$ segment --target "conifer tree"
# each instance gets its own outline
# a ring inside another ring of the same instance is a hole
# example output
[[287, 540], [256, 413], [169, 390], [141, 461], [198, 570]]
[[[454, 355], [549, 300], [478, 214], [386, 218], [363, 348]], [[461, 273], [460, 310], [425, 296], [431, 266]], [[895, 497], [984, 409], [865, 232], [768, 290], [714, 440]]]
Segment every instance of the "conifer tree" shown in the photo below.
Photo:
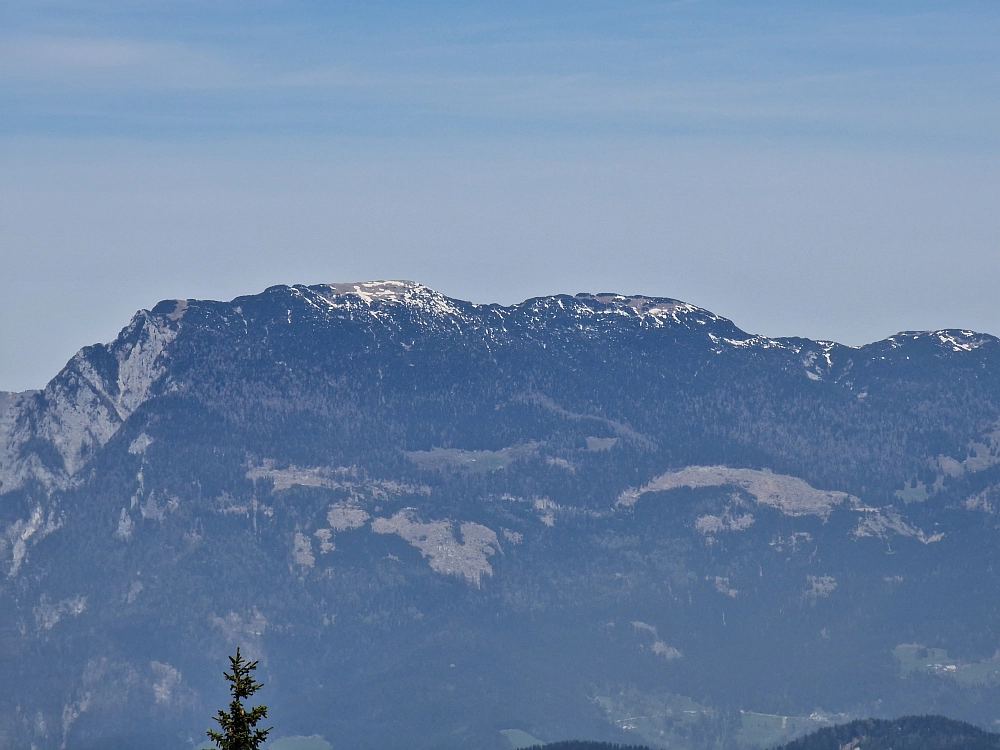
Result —
[[267, 707], [263, 705], [252, 708], [248, 713], [242, 703], [264, 685], [254, 681], [252, 674], [257, 668], [258, 661], [244, 661], [238, 646], [235, 656], [229, 656], [232, 672], [224, 672], [224, 677], [230, 684], [230, 690], [232, 697], [228, 712], [220, 710], [214, 720], [219, 723], [221, 731], [208, 730], [207, 734], [219, 750], [259, 750], [261, 743], [265, 741], [272, 728], [262, 729], [256, 728], [259, 721], [267, 716]]

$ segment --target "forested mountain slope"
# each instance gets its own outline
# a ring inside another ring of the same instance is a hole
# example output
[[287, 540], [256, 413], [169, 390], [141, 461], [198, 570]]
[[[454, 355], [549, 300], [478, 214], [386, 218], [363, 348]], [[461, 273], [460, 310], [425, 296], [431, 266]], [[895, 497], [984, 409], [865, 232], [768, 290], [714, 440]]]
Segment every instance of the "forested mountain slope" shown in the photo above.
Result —
[[893, 720], [881, 720], [877, 719], [857, 720], [846, 724], [822, 729], [784, 745], [780, 750], [897, 750], [993, 750], [1000, 747], [1000, 735], [987, 732], [968, 723], [951, 720], [940, 716], [911, 716]]
[[42, 391], [19, 395], [0, 411], [1, 638], [0, 737], [5, 746], [69, 747], [192, 746], [227, 697], [219, 675], [237, 644], [260, 663], [277, 734], [320, 734], [336, 746], [508, 748], [504, 730], [518, 729], [544, 741], [580, 738], [667, 747], [747, 747], [772, 744], [852, 716], [939, 712], [987, 725], [1000, 718], [996, 558], [1000, 480], [1000, 340], [970, 331], [907, 332], [864, 347], [749, 335], [724, 318], [676, 300], [601, 294], [537, 298], [509, 307], [455, 301], [411, 282], [279, 287], [228, 302], [169, 300], [137, 315], [113, 343], [83, 348]]

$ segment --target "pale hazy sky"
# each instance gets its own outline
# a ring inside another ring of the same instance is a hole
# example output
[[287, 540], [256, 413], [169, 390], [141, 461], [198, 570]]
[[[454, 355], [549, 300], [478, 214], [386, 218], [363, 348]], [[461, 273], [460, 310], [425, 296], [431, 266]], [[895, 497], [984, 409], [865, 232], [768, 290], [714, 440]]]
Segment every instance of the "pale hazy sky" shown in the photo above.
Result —
[[753, 332], [865, 343], [904, 329], [960, 327], [1000, 333], [1000, 3], [987, 2], [631, 2], [377, 2], [3, 0], [0, 4], [0, 391], [40, 387], [83, 345], [112, 339], [134, 312], [169, 297], [231, 298], [273, 285], [409, 277], [458, 298], [509, 303], [542, 294], [611, 291], [675, 297], [709, 308]]

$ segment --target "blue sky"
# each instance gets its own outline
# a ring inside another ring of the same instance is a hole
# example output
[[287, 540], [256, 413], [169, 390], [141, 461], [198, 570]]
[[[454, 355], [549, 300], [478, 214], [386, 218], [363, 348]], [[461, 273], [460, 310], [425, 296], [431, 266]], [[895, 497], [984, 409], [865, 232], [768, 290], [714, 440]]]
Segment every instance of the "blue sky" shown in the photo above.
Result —
[[599, 136], [721, 135], [924, 141], [944, 138], [953, 145], [997, 139], [983, 116], [996, 115], [998, 12], [995, 3], [607, 2], [483, 3], [117, 2], [7, 2], [3, 10], [3, 128], [6, 133], [182, 139], [259, 135], [271, 137], [362, 136], [444, 138], [592, 135]]
[[168, 297], [232, 297], [273, 284], [412, 277], [457, 298], [507, 302], [547, 293], [610, 290], [677, 297], [708, 307], [752, 331], [863, 343], [907, 328], [970, 327], [1000, 334], [997, 196], [1000, 185], [1000, 7], [994, 2], [452, 2], [60, 2], [4, 0], [0, 13], [0, 390], [38, 387], [81, 345], [112, 338], [134, 310]]

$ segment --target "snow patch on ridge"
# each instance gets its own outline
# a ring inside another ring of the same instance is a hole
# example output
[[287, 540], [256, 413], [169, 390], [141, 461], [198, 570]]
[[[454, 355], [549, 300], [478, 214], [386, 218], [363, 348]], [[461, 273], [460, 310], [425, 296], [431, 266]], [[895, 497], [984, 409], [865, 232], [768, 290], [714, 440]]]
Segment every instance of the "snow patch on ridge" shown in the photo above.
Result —
[[692, 304], [671, 299], [646, 297], [641, 295], [627, 296], [616, 294], [578, 294], [576, 300], [596, 301], [605, 308], [597, 308], [594, 312], [609, 314], [629, 314], [629, 311], [641, 318], [650, 317], [663, 320], [668, 319], [676, 323], [681, 322], [681, 317], [694, 313], [703, 314], [714, 320], [719, 318]]
[[941, 347], [954, 352], [972, 352], [988, 344], [995, 343], [999, 340], [993, 336], [969, 330], [951, 329], [920, 331], [904, 331], [885, 339], [893, 349], [902, 347], [906, 343], [915, 342], [925, 339], [929, 339]]
[[461, 316], [463, 312], [452, 300], [444, 295], [416, 282], [401, 280], [380, 280], [366, 282], [338, 283], [308, 287], [328, 302], [331, 308], [349, 307], [356, 300], [369, 307], [384, 303], [402, 305], [441, 317]]

